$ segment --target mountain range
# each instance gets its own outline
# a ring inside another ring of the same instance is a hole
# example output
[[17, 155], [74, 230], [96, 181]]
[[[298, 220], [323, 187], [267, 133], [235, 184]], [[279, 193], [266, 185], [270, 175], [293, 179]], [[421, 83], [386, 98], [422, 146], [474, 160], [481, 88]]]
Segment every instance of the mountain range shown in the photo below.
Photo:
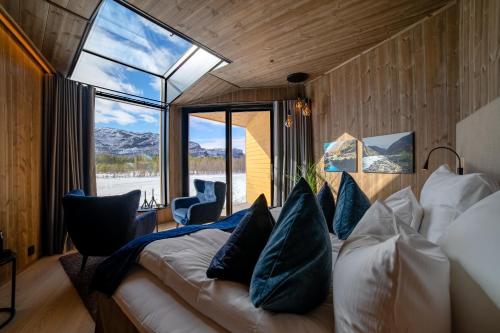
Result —
[[[159, 147], [160, 137], [158, 133], [144, 132], [135, 132], [112, 128], [104, 127], [99, 127], [95, 129], [95, 146], [96, 154], [102, 154], [126, 156], [134, 156], [139, 155], [154, 156], [159, 154]], [[225, 157], [225, 148], [204, 148], [199, 144], [189, 140], [189, 155], [197, 157]], [[233, 148], [233, 158], [243, 157], [244, 153], [241, 149]]]
[[372, 156], [381, 155], [388, 156], [397, 155], [401, 154], [405, 152], [413, 152], [413, 133], [404, 136], [399, 139], [391, 144], [390, 146], [385, 149], [378, 146], [372, 145], [373, 146], [363, 145], [363, 156]]

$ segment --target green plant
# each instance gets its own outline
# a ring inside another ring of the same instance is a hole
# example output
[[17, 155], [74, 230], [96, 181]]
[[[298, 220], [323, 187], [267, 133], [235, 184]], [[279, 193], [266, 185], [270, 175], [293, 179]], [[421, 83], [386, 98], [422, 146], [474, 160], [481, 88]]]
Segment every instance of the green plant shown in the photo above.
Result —
[[295, 184], [303, 177], [309, 185], [314, 193], [317, 193], [318, 180], [322, 181], [326, 181], [324, 177], [318, 172], [318, 163], [314, 163], [310, 162], [305, 166], [298, 166], [296, 175], [293, 178]]

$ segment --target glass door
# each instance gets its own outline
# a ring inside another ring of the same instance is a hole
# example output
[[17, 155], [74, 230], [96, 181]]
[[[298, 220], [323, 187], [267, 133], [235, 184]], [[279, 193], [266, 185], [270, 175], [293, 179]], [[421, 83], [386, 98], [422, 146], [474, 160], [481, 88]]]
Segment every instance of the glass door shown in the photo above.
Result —
[[198, 179], [210, 181], [220, 181], [227, 184], [226, 173], [226, 129], [225, 112], [198, 112], [189, 114], [189, 121], [188, 162], [189, 186], [189, 195], [193, 196], [197, 194], [194, 186], [194, 180]]
[[185, 192], [188, 188], [190, 197], [197, 194], [193, 184], [195, 179], [226, 182], [227, 190], [224, 215], [233, 213], [249, 207], [261, 193], [265, 195], [270, 206], [272, 202], [272, 140], [271, 109], [244, 109], [227, 107], [222, 110], [211, 107], [197, 109], [187, 110], [184, 125], [188, 135], [184, 137], [185, 148], [184, 155], [184, 163], [188, 170], [183, 179]]
[[233, 153], [232, 156], [232, 213], [250, 207], [261, 193], [265, 195], [269, 205], [271, 204], [271, 135], [270, 111], [233, 111], [231, 115], [231, 136]]

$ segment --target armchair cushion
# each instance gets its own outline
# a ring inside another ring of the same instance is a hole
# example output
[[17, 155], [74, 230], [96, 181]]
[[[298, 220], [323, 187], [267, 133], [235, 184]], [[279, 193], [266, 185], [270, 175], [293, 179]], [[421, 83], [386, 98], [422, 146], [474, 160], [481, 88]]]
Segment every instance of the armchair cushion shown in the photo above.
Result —
[[210, 181], [201, 181], [204, 183], [203, 188], [203, 190], [198, 192], [197, 195], [198, 200], [199, 198], [199, 202], [214, 202], [217, 200], [214, 187], [215, 183]]

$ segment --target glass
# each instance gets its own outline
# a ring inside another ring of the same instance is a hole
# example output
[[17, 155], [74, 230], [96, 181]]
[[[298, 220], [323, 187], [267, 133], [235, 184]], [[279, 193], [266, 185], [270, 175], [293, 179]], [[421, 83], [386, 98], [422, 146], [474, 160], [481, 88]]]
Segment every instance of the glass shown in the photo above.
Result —
[[270, 115], [269, 111], [249, 111], [245, 112], [232, 112], [232, 145], [233, 151], [232, 158], [232, 201], [233, 213], [251, 206], [251, 205], [262, 192], [266, 197], [268, 204], [271, 205], [271, 132]]
[[153, 99], [159, 101], [161, 100], [161, 80], [159, 78], [131, 68], [82, 51], [74, 71], [70, 79], [85, 83], [142, 97]]
[[83, 48], [133, 66], [158, 74], [162, 75], [188, 51], [193, 44], [178, 36], [120, 4], [114, 1], [106, 0], [101, 7]]
[[[167, 82], [175, 87], [180, 91], [183, 91], [196, 81], [202, 76], [209, 71], [216, 65], [220, 62], [219, 58], [206, 51], [202, 49], [198, 49], [179, 69], [168, 78]], [[167, 102], [171, 102], [168, 99]]]
[[97, 195], [102, 196], [123, 194], [133, 190], [141, 190], [141, 198], [139, 204], [141, 206], [145, 198], [150, 202], [153, 192], [156, 202], [161, 203], [163, 199], [161, 195], [160, 160], [160, 136], [161, 110], [123, 103], [96, 97], [95, 132], [96, 175]]
[[189, 196], [196, 196], [196, 191], [194, 187], [194, 179], [200, 179], [210, 181], [220, 181], [226, 183], [226, 137], [225, 112], [209, 112], [205, 113], [193, 113], [189, 115], [189, 150], [188, 154], [189, 166]]

